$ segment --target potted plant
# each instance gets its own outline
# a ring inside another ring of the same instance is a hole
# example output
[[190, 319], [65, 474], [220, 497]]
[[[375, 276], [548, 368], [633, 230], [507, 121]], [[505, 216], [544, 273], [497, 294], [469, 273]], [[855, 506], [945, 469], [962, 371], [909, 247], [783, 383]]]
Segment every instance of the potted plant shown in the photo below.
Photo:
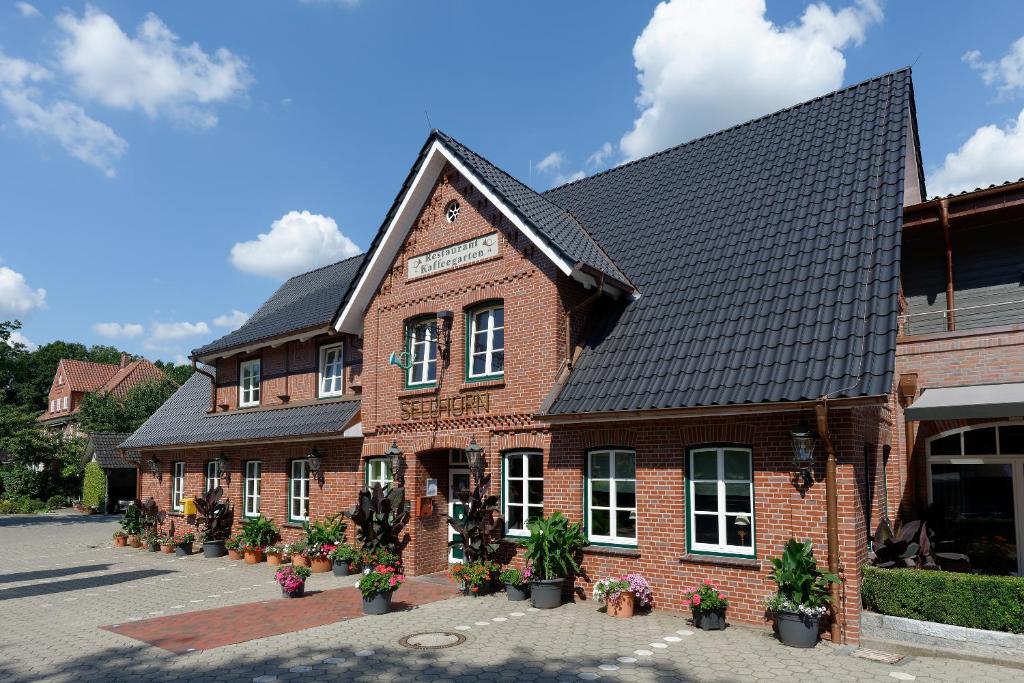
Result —
[[370, 557], [382, 550], [397, 554], [404, 545], [403, 530], [411, 515], [405, 508], [404, 487], [394, 485], [385, 492], [382, 486], [378, 483], [371, 489], [362, 489], [358, 495], [358, 502], [351, 511], [344, 514], [355, 523], [355, 536], [364, 554], [364, 563], [369, 561]]
[[165, 535], [160, 538], [160, 548], [163, 553], [168, 554], [173, 553], [175, 549], [173, 538], [172, 536]]
[[200, 495], [193, 497], [196, 510], [195, 522], [202, 538], [204, 558], [215, 558], [224, 556], [226, 552], [225, 540], [230, 534], [233, 521], [233, 509], [229, 504], [228, 498], [223, 500], [223, 490], [220, 485]]
[[705, 630], [723, 630], [726, 625], [726, 612], [728, 603], [723, 593], [709, 580], [705, 580], [696, 586], [688, 588], [684, 591], [684, 601], [691, 606], [693, 622], [696, 627]]
[[464, 595], [475, 597], [486, 595], [490, 592], [491, 584], [491, 570], [490, 563], [476, 561], [470, 562], [453, 564], [448, 572], [454, 581], [458, 583]]
[[607, 613], [613, 617], [624, 618], [632, 617], [634, 613], [634, 603], [635, 597], [630, 588], [629, 583], [624, 576], [600, 580], [595, 583], [593, 590], [593, 596], [595, 600], [606, 604]]
[[132, 502], [126, 509], [120, 522], [122, 529], [127, 533], [127, 544], [133, 547], [141, 547], [141, 540], [140, 536], [143, 530], [143, 520], [141, 511], [137, 502]]
[[305, 582], [311, 573], [310, 569], [306, 567], [300, 567], [284, 566], [277, 570], [275, 577], [282, 589], [282, 593], [285, 598], [295, 598], [302, 597], [304, 593]]
[[360, 553], [361, 561], [361, 569], [372, 568], [379, 564], [391, 566], [401, 570], [401, 559], [397, 554], [385, 548], [380, 548], [375, 551], [371, 552], [364, 551]]
[[[491, 475], [485, 475], [477, 479], [472, 489], [455, 492], [463, 511], [461, 517], [448, 516], [448, 522], [458, 539], [449, 542], [449, 547], [456, 547], [462, 550], [463, 561], [467, 563], [483, 563], [489, 574], [492, 568], [490, 560], [499, 547], [497, 543], [501, 530], [499, 500], [498, 496], [490, 494]], [[498, 567], [494, 565], [494, 578], [497, 579]]]
[[552, 609], [558, 607], [561, 603], [562, 588], [566, 578], [581, 569], [576, 559], [577, 553], [587, 544], [580, 522], [571, 523], [559, 512], [555, 512], [550, 517], [531, 520], [528, 524], [530, 537], [520, 543], [526, 548], [526, 558], [533, 569], [531, 580], [531, 591], [533, 606], [539, 609]]
[[293, 566], [310, 567], [310, 560], [305, 556], [306, 548], [305, 541], [299, 540], [289, 546], [290, 552], [291, 562]]
[[266, 548], [265, 554], [268, 564], [273, 566], [282, 564], [283, 557], [284, 553], [283, 546], [275, 545]]
[[363, 613], [369, 615], [379, 615], [389, 613], [393, 592], [399, 589], [405, 577], [397, 571], [395, 567], [384, 565], [378, 565], [365, 571], [357, 584], [363, 597]]
[[814, 647], [818, 639], [821, 618], [827, 613], [831, 601], [830, 586], [841, 581], [836, 575], [820, 571], [813, 556], [812, 543], [790, 539], [785, 546], [781, 557], [772, 559], [773, 570], [771, 578], [778, 586], [778, 592], [767, 601], [767, 609], [773, 615], [780, 639], [786, 646], [807, 648]]
[[239, 560], [243, 559], [242, 550], [242, 540], [240, 535], [234, 535], [225, 540], [225, 546], [229, 559], [235, 560]]
[[344, 538], [344, 533], [347, 526], [342, 519], [342, 514], [326, 518], [322, 521], [308, 522], [303, 522], [303, 529], [305, 536], [306, 556], [310, 561], [313, 573], [321, 573], [331, 571], [333, 566], [333, 561], [330, 556], [335, 548]]
[[264, 558], [264, 549], [271, 545], [279, 536], [279, 531], [273, 521], [260, 515], [255, 518], [249, 519], [242, 524], [241, 531], [242, 548], [244, 555], [245, 563], [252, 564], [262, 562]]
[[113, 538], [116, 547], [126, 547], [127, 545], [128, 536], [126, 532], [122, 530], [118, 530], [113, 533]]
[[348, 576], [352, 571], [354, 563], [358, 562], [361, 556], [358, 550], [347, 544], [343, 543], [336, 546], [330, 555], [333, 565], [333, 573], [337, 576]]
[[160, 549], [160, 538], [155, 531], [147, 531], [143, 538], [144, 545], [151, 552], [158, 552]]
[[192, 555], [193, 551], [193, 545], [195, 541], [195, 534], [191, 532], [180, 532], [173, 535], [173, 540], [175, 547], [175, 553], [178, 557]]
[[499, 581], [504, 585], [507, 597], [509, 601], [522, 601], [527, 599], [529, 595], [529, 583], [533, 572], [528, 564], [522, 572], [517, 568], [507, 568], [499, 573]]

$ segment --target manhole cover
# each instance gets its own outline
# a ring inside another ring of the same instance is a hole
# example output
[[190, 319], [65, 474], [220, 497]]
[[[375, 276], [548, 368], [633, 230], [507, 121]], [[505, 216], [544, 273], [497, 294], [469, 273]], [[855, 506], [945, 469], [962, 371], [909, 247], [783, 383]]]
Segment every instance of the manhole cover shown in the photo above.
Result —
[[455, 646], [465, 642], [466, 638], [464, 635], [457, 633], [440, 631], [442, 632], [429, 632], [413, 634], [405, 637], [399, 640], [399, 644], [405, 647], [422, 650], [442, 649]]
[[851, 653], [851, 656], [868, 660], [889, 664], [897, 664], [905, 658], [905, 655], [892, 653], [864, 648], [859, 648]]

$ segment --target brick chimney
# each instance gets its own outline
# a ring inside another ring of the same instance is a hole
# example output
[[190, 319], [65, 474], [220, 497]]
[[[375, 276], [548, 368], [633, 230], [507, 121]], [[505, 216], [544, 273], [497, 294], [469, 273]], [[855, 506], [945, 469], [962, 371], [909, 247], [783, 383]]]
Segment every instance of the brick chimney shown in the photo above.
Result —
[[120, 368], [125, 368], [130, 362], [130, 358], [128, 354], [122, 352], [120, 356]]

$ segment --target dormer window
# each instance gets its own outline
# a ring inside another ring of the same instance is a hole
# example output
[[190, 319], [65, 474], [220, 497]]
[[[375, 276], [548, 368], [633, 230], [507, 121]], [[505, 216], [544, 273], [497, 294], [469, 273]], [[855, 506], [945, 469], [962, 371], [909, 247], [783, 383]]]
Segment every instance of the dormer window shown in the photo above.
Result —
[[239, 407], [245, 407], [256, 406], [260, 404], [260, 358], [241, 362], [240, 364], [239, 377], [240, 378], [239, 391]]
[[325, 397], [339, 396], [343, 394], [343, 347], [341, 343], [322, 346], [320, 350], [319, 365], [319, 397]]

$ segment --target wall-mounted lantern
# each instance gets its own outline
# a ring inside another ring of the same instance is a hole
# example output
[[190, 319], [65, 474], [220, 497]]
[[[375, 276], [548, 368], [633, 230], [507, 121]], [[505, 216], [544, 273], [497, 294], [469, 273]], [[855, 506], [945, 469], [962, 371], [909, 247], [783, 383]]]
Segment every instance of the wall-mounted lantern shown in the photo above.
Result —
[[812, 471], [815, 464], [815, 456], [816, 434], [802, 419], [797, 428], [791, 432], [794, 460], [794, 465], [802, 482], [803, 487], [808, 488], [814, 483]]
[[213, 462], [215, 463], [219, 477], [225, 483], [230, 484], [231, 480], [230, 464], [224, 452], [222, 451]]
[[451, 331], [453, 326], [454, 314], [452, 310], [441, 310], [436, 313], [438, 338], [438, 353], [445, 367], [448, 365], [451, 343]]
[[470, 471], [473, 476], [476, 483], [478, 483], [482, 477], [485, 469], [484, 449], [477, 444], [474, 436], [465, 450]]
[[397, 440], [393, 440], [391, 445], [386, 453], [391, 471], [393, 480], [401, 486], [404, 486], [404, 472], [406, 461], [403, 453], [397, 444]]
[[322, 469], [322, 462], [321, 457], [316, 447], [313, 447], [311, 451], [305, 458], [308, 468], [310, 476], [315, 478], [321, 488], [324, 486], [324, 475]]
[[151, 455], [147, 462], [148, 469], [151, 475], [155, 477], [158, 481], [162, 481], [162, 473], [159, 459], [155, 455]]

